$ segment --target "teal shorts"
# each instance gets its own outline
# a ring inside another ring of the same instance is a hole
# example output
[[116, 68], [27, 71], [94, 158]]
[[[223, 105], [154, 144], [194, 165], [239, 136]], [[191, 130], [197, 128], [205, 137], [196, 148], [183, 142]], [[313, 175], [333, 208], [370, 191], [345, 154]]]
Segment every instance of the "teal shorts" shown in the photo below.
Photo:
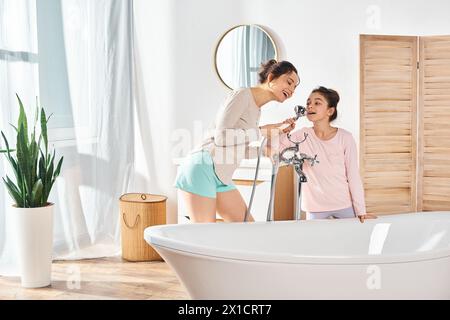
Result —
[[203, 150], [188, 155], [179, 167], [174, 187], [178, 188], [182, 190], [202, 196], [212, 198], [216, 198], [216, 193], [220, 192], [224, 192], [236, 189], [235, 184], [226, 185], [218, 178], [215, 172], [214, 165], [212, 158], [208, 151]]

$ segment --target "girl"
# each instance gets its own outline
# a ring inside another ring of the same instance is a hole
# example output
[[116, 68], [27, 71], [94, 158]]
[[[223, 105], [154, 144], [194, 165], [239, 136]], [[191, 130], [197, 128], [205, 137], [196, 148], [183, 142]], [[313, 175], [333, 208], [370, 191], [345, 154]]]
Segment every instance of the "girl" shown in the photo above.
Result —
[[[343, 129], [331, 126], [330, 122], [337, 118], [337, 105], [340, 99], [338, 93], [334, 90], [320, 87], [312, 91], [307, 101], [307, 119], [313, 123], [313, 127], [305, 127], [291, 134], [291, 141], [300, 141], [304, 139], [304, 133], [308, 135], [306, 140], [300, 146], [301, 152], [312, 156], [316, 155], [320, 163], [312, 167], [305, 161], [303, 169], [308, 180], [302, 187], [302, 208], [306, 213], [306, 219], [323, 219], [331, 217], [338, 218], [352, 218], [357, 216], [362, 223], [366, 219], [372, 219], [377, 217], [366, 213], [364, 192], [358, 168], [356, 144], [350, 132]], [[279, 151], [294, 145], [288, 140], [286, 134], [280, 137]]]
[[[260, 139], [261, 134], [266, 136], [269, 147], [272, 140], [272, 135], [278, 138], [277, 134], [290, 132], [295, 126], [295, 119], [291, 118], [279, 123], [259, 127], [260, 109], [270, 101], [283, 102], [292, 96], [299, 82], [299, 78], [295, 67], [287, 61], [270, 60], [262, 66], [259, 76], [260, 85], [254, 87], [240, 89], [233, 92], [225, 102], [217, 115], [213, 131], [200, 147], [193, 150], [185, 159], [179, 169], [176, 179], [175, 185], [179, 190], [178, 194], [184, 200], [191, 222], [216, 222], [216, 211], [226, 222], [243, 221], [247, 208], [244, 200], [232, 181], [232, 175], [242, 159], [256, 157], [256, 150], [249, 149], [249, 143]], [[253, 221], [251, 215], [248, 220]], [[268, 152], [269, 148], [264, 151]]]

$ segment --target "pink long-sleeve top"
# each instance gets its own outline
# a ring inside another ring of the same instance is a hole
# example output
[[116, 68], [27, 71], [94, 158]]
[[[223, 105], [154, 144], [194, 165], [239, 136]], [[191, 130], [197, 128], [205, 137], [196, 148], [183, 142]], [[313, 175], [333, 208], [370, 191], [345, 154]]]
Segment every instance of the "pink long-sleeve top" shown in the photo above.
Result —
[[[300, 145], [300, 152], [312, 156], [317, 155], [317, 159], [320, 163], [311, 166], [306, 160], [303, 166], [303, 170], [308, 180], [307, 182], [302, 184], [302, 210], [309, 212], [317, 212], [330, 211], [348, 208], [353, 206], [354, 210], [357, 215], [364, 215], [366, 211], [364, 196], [364, 191], [358, 167], [357, 150], [355, 141], [351, 133], [343, 129], [339, 128], [335, 136], [328, 140], [323, 140], [317, 137], [313, 128], [305, 127], [290, 134], [292, 141], [300, 141], [304, 139], [304, 133], [308, 134], [307, 140]], [[280, 136], [280, 151], [295, 145], [288, 140], [286, 135]]]

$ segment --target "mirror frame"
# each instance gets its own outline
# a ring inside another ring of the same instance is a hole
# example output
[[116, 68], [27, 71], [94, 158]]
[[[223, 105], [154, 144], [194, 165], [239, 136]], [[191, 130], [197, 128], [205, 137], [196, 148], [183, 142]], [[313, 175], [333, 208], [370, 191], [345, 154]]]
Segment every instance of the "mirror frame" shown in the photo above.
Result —
[[255, 27], [259, 29], [266, 34], [269, 39], [274, 47], [275, 55], [274, 59], [278, 61], [278, 55], [279, 55], [277, 46], [273, 38], [268, 31], [263, 28], [262, 26], [254, 24], [242, 24], [240, 25], [234, 26], [226, 31], [220, 38], [215, 47], [214, 60], [214, 65], [216, 73], [220, 80], [228, 89], [232, 90], [236, 90], [238, 88], [231, 88], [224, 80], [220, 74], [217, 65], [217, 57], [218, 49], [222, 41], [225, 37], [227, 35], [235, 29], [244, 26], [251, 26]]

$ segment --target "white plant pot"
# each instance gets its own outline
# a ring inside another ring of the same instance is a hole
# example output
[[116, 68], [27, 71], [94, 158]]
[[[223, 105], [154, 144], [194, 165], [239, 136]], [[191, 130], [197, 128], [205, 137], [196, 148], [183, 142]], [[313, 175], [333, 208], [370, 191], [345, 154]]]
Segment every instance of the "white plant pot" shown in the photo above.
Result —
[[49, 286], [51, 283], [51, 272], [53, 244], [53, 203], [49, 203], [47, 207], [29, 208], [22, 208], [12, 207], [12, 216], [15, 223], [15, 229], [18, 259], [22, 286], [28, 288], [35, 288]]

